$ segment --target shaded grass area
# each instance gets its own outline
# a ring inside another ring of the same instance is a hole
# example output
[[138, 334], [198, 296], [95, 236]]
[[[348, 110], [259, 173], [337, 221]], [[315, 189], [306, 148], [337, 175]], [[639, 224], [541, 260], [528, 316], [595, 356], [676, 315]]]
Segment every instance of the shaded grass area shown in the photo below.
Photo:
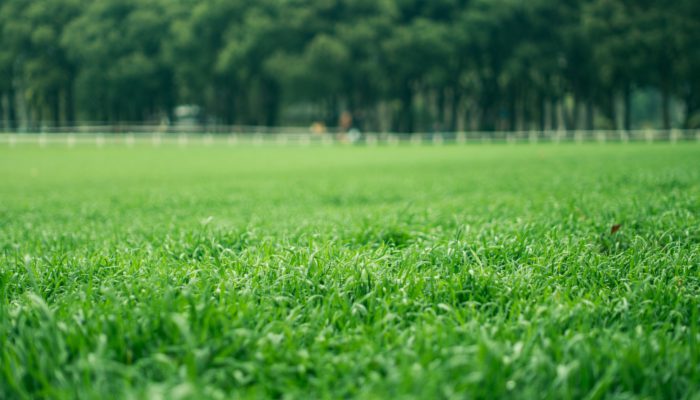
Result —
[[700, 145], [557, 145], [340, 148], [49, 148], [19, 147], [0, 151], [0, 398], [388, 398], [697, 398], [700, 375]]

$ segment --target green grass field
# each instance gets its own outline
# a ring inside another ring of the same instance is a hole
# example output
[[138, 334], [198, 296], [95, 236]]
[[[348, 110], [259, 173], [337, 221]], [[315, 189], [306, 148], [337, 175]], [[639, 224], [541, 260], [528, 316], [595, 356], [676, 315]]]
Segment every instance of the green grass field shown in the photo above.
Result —
[[1, 147], [0, 155], [0, 399], [77, 398], [215, 399], [220, 398], [587, 398], [700, 398], [700, 145], [484, 145], [429, 147], [311, 147], [307, 148], [225, 147]]

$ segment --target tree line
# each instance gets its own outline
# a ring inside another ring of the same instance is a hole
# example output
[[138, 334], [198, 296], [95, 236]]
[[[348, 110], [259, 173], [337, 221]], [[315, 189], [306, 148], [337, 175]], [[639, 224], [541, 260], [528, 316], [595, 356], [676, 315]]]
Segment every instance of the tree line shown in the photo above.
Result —
[[174, 111], [178, 105], [197, 105], [203, 123], [270, 126], [323, 121], [333, 127], [343, 112], [352, 116], [352, 124], [363, 130], [408, 132], [422, 130], [634, 129], [635, 99], [647, 99], [637, 109], [659, 114], [658, 127], [700, 127], [700, 2], [696, 0], [266, 0], [3, 0], [0, 4], [0, 120], [6, 126], [51, 124], [58, 126], [90, 121], [113, 122], [176, 121]]

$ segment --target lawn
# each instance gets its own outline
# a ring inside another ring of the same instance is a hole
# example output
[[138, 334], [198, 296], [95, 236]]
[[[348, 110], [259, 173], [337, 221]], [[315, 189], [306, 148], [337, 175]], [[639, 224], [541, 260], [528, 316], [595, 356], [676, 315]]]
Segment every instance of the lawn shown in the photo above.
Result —
[[359, 147], [158, 147], [31, 146], [0, 147], [0, 399], [73, 398], [217, 399], [222, 398], [607, 398], [700, 399], [700, 144], [576, 144]]

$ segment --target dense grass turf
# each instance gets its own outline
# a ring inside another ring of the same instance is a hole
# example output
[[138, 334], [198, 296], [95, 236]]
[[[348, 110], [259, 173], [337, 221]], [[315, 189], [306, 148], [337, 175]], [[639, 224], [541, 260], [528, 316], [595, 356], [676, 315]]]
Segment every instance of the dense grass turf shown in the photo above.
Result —
[[366, 148], [58, 148], [0, 148], [0, 398], [109, 398], [130, 396], [153, 399], [253, 397], [326, 398], [699, 398], [700, 377], [700, 145], [613, 145], [609, 144]]

